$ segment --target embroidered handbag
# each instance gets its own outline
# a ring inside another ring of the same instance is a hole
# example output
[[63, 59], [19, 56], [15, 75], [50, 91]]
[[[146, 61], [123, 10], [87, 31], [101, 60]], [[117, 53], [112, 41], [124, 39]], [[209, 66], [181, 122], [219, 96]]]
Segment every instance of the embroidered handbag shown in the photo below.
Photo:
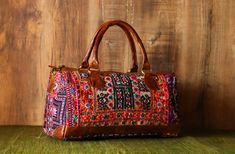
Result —
[[[102, 24], [97, 31], [85, 56], [81, 65], [78, 69], [63, 66], [59, 67], [52, 66], [49, 79], [49, 84], [47, 90], [44, 120], [44, 132], [48, 135], [59, 139], [68, 140], [78, 140], [94, 138], [124, 136], [138, 136], [155, 135], [163, 137], [172, 137], [177, 136], [180, 130], [180, 124], [178, 114], [178, 105], [176, 101], [176, 76], [172, 73], [154, 73], [150, 71], [150, 66], [145, 49], [141, 40], [135, 30], [128, 24], [119, 20], [113, 20]], [[131, 46], [133, 65], [129, 72], [125, 73], [106, 71], [100, 71], [98, 57], [98, 48], [102, 38], [107, 29], [114, 25], [119, 26], [126, 34], [129, 42]], [[141, 72], [137, 72], [138, 68], [137, 64], [136, 51], [134, 40], [136, 40], [141, 49], [143, 61]]]

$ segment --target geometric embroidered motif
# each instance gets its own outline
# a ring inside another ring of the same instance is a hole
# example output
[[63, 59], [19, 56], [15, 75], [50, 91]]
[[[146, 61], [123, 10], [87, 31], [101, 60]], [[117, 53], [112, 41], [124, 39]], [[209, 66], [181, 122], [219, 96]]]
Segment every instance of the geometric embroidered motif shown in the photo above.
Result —
[[51, 98], [50, 99], [51, 104], [52, 102], [51, 108], [50, 108], [54, 123], [53, 124], [53, 128], [55, 128], [63, 123], [64, 120], [65, 122], [65, 107], [66, 97], [62, 95], [63, 96], [59, 96], [58, 94], [58, 96]]
[[[136, 109], [141, 109], [148, 110], [150, 107], [150, 95], [151, 95], [150, 91], [145, 85], [142, 81], [141, 77], [137, 77], [136, 75], [127, 75], [119, 73], [114, 73], [103, 77], [106, 82], [105, 88], [101, 89], [97, 91], [98, 109], [99, 110], [104, 110], [108, 109], [112, 110], [119, 109], [117, 110]], [[139, 100], [137, 101], [135, 105], [135, 100]]]
[[48, 93], [47, 96], [45, 111], [44, 122], [44, 130], [48, 133], [49, 133], [55, 129], [58, 126], [65, 124], [65, 116], [66, 112], [65, 109], [66, 99], [66, 95], [56, 95], [52, 93]]
[[152, 91], [145, 85], [144, 81], [144, 77], [142, 74], [132, 73], [134, 74], [114, 73], [109, 73], [111, 74], [101, 75], [101, 77], [105, 82], [105, 86], [100, 89], [95, 89], [90, 85], [89, 80], [82, 80], [80, 83], [80, 124], [84, 126], [103, 126], [126, 125], [135, 125], [133, 124], [142, 125], [168, 125], [169, 105], [169, 100], [167, 83], [164, 76], [163, 77], [159, 76], [158, 84], [160, 89], [156, 91]]
[[131, 82], [129, 77], [122, 74], [111, 74], [111, 76], [110, 76], [112, 80], [113, 86], [114, 105], [113, 108], [116, 109], [125, 109], [130, 108], [128, 109], [134, 108], [134, 104], [132, 88]]

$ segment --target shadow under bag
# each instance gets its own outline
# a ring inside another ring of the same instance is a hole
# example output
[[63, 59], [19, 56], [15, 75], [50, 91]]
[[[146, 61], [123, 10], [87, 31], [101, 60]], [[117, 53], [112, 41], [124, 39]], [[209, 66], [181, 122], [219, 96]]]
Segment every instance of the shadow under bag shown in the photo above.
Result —
[[[178, 105], [176, 101], [176, 76], [172, 73], [155, 73], [150, 71], [150, 66], [145, 49], [141, 40], [135, 30], [128, 23], [118, 20], [112, 20], [102, 24], [97, 31], [86, 54], [80, 67], [78, 68], [71, 68], [63, 66], [59, 67], [50, 66], [52, 67], [50, 74], [49, 81], [47, 90], [43, 129], [46, 134], [59, 139], [68, 140], [77, 140], [108, 137], [135, 136], [144, 136], [155, 135], [163, 137], [177, 137], [180, 130], [180, 126], [178, 112]], [[125, 33], [131, 46], [132, 56], [132, 67], [129, 73], [124, 73], [109, 71], [100, 71], [98, 57], [98, 48], [103, 36], [107, 29], [114, 25], [119, 26]], [[141, 48], [143, 59], [143, 64], [141, 68], [141, 72], [137, 72], [138, 68], [136, 55], [136, 51], [134, 39]]]

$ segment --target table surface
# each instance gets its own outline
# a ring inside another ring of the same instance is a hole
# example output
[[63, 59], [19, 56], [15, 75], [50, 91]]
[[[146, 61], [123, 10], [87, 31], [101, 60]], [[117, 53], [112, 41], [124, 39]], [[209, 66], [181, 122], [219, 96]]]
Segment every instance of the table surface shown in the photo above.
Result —
[[107, 139], [100, 140], [80, 141], [60, 141], [49, 137], [44, 134], [41, 127], [31, 126], [0, 126], [0, 153], [93, 153], [142, 153], [140, 154], [147, 153], [235, 153], [235, 132], [221, 131], [191, 131], [185, 131], [181, 137], [175, 138], [129, 138]]

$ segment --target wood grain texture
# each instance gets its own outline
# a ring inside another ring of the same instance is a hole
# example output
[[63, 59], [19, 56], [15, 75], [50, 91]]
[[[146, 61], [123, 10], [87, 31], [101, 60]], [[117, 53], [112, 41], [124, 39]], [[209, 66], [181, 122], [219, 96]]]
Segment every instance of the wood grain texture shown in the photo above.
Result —
[[1, 124], [32, 124], [36, 121], [41, 123], [41, 117], [43, 104], [41, 104], [43, 95], [40, 92], [42, 87], [39, 81], [40, 75], [38, 68], [40, 61], [40, 32], [41, 27], [40, 23], [42, 16], [41, 12], [38, 8], [38, 3], [35, 1], [16, 1], [12, 0], [10, 1], [2, 0], [0, 6], [0, 34], [1, 38], [0, 59], [1, 63], [0, 70], [0, 96], [1, 94], [0, 103], [0, 110], [1, 114], [0, 118]]
[[208, 112], [208, 109], [205, 109], [205, 100], [208, 77], [208, 60], [210, 59], [211, 47], [211, 9], [211, 1], [190, 1], [184, 0], [186, 1], [178, 1], [176, 30], [177, 50], [175, 66], [175, 71], [178, 77], [179, 99], [181, 103], [181, 107], [182, 119], [185, 125], [192, 127], [202, 127], [206, 118], [207, 114], [203, 112]]
[[[144, 42], [153, 71], [174, 71], [178, 78], [179, 99], [182, 121], [185, 127], [200, 128], [231, 129], [235, 130], [235, 123], [231, 121], [235, 120], [235, 81], [235, 9], [235, 1], [231, 0], [144, 0], [49, 0], [21, 0], [0, 0], [0, 7], [0, 112], [0, 124], [19, 124], [42, 125], [45, 95], [49, 71], [48, 64], [57, 65], [63, 64], [73, 67], [78, 67], [98, 26], [103, 22], [110, 19], [119, 19], [129, 22], [136, 30]], [[129, 45], [124, 33], [118, 27], [112, 27], [105, 35], [100, 46], [99, 55], [102, 70], [127, 71], [130, 67], [131, 54]], [[142, 62], [140, 51], [138, 47], [138, 62]]]
[[[205, 127], [209, 127], [213, 126], [216, 128], [222, 127], [226, 129], [231, 129], [235, 127], [234, 125], [235, 115], [234, 111], [235, 111], [235, 76], [235, 47], [234, 49], [235, 41], [235, 11], [234, 9], [235, 5], [235, 1], [231, 0], [225, 2], [217, 0], [218, 1], [212, 1], [212, 10], [210, 14], [211, 20], [210, 47], [209, 49], [210, 51], [207, 56], [206, 62], [207, 66], [206, 70], [207, 76], [206, 86], [204, 90], [204, 95], [203, 102], [205, 106], [204, 109], [204, 117], [207, 116], [204, 120]], [[210, 110], [210, 112], [207, 111]]]

